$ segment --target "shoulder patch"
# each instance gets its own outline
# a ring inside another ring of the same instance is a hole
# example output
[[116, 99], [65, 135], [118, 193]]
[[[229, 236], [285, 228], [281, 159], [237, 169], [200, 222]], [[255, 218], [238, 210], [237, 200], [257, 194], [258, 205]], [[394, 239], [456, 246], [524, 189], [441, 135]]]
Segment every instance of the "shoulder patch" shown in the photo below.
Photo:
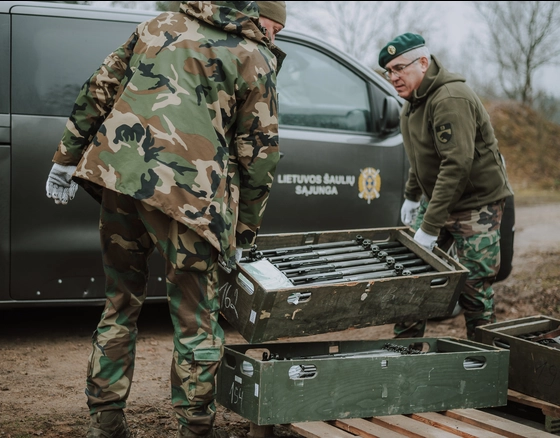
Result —
[[452, 137], [452, 128], [451, 123], [447, 123], [437, 126], [436, 128], [436, 135], [439, 141], [444, 144], [450, 141]]

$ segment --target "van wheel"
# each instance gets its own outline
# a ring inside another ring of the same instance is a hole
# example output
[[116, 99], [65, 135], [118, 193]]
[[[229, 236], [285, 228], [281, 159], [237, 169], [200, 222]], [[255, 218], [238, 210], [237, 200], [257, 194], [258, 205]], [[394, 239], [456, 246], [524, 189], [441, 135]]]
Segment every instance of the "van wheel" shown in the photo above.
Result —
[[512, 270], [512, 263], [514, 251], [515, 218], [514, 196], [512, 195], [506, 199], [500, 230], [501, 237], [500, 240], [500, 252], [501, 260], [500, 269], [496, 278], [496, 282], [505, 280], [510, 274]]

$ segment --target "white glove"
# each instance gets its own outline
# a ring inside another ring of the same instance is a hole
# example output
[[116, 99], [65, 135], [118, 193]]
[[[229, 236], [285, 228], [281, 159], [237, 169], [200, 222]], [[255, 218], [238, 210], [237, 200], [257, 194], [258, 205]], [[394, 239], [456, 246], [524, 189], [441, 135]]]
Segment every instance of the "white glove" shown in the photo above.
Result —
[[236, 264], [237, 263], [239, 263], [242, 257], [242, 248], [236, 248], [235, 257]]
[[72, 176], [77, 166], [67, 165], [62, 165], [54, 163], [47, 180], [46, 187], [46, 194], [48, 198], [53, 198], [56, 204], [67, 204], [69, 200], [73, 199], [79, 186], [72, 180]]
[[426, 233], [420, 228], [416, 231], [416, 232], [413, 239], [421, 245], [430, 250], [433, 250], [434, 247], [437, 246], [436, 242], [438, 236], [433, 236]]
[[412, 225], [418, 209], [420, 205], [420, 202], [411, 201], [411, 200], [406, 199], [402, 205], [401, 210], [401, 220], [404, 225], [408, 226]]

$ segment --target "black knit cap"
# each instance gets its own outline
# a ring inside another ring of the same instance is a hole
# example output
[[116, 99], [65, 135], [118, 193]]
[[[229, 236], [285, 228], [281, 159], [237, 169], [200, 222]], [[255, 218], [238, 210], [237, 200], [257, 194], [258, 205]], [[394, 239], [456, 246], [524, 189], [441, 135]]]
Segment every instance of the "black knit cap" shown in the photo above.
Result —
[[406, 33], [398, 36], [387, 44], [381, 51], [379, 55], [379, 65], [383, 68], [393, 59], [411, 50], [421, 47], [425, 45], [425, 40], [421, 35], [410, 33]]

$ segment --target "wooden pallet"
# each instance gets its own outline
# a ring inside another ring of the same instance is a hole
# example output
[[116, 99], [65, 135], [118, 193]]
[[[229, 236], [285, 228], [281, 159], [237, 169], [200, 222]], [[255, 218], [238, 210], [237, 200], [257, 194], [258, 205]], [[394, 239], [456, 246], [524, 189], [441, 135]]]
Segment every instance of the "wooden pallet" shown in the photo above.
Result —
[[544, 427], [547, 432], [558, 434], [560, 433], [560, 406], [553, 404], [510, 389], [508, 391], [508, 403], [512, 402], [535, 408], [540, 409], [545, 419]]
[[307, 438], [354, 438], [358, 436], [364, 438], [400, 438], [404, 437], [415, 438], [504, 438], [558, 438], [558, 436], [494, 415], [474, 409], [457, 409], [435, 413], [424, 413], [405, 415], [384, 416], [362, 419], [339, 420], [326, 422], [307, 422], [290, 424], [288, 428], [292, 431]]

